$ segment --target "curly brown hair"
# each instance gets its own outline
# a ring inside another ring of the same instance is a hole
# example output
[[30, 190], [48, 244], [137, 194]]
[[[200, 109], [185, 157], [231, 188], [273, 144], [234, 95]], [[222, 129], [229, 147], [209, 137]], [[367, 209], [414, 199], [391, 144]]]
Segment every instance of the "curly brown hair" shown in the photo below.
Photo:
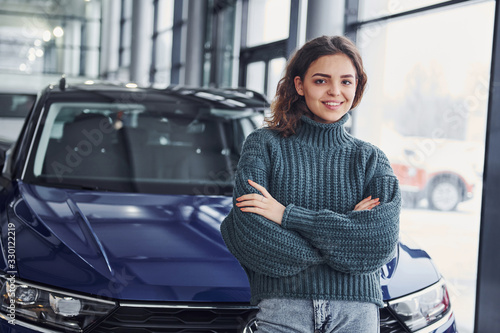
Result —
[[271, 104], [271, 115], [266, 120], [266, 124], [268, 128], [276, 130], [282, 135], [286, 137], [294, 134], [299, 126], [302, 115], [311, 114], [307, 107], [304, 97], [298, 94], [295, 87], [294, 78], [298, 76], [303, 80], [305, 74], [312, 63], [322, 56], [340, 54], [344, 54], [350, 58], [356, 71], [357, 77], [357, 85], [351, 109], [355, 108], [360, 102], [365, 89], [367, 78], [363, 65], [361, 56], [354, 43], [344, 36], [322, 36], [311, 40], [306, 43], [294, 53], [287, 63], [284, 76], [278, 83], [277, 88], [276, 95]]

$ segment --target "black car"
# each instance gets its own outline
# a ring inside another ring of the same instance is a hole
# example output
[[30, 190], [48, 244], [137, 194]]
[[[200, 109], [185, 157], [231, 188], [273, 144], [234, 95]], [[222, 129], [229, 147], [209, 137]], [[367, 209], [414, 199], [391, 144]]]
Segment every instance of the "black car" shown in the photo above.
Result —
[[[141, 88], [106, 84], [83, 84], [67, 85], [63, 79], [59, 85], [49, 87], [42, 92], [28, 117], [19, 138], [11, 149], [1, 151], [0, 208], [0, 332], [115, 332], [119, 333], [190, 332], [250, 333], [254, 331], [257, 308], [249, 304], [250, 290], [245, 272], [227, 249], [220, 234], [220, 224], [232, 207], [233, 177], [245, 137], [262, 123], [269, 103], [264, 96], [250, 90], [173, 87], [166, 89]], [[380, 310], [381, 332], [455, 332], [455, 320], [445, 283], [426, 252], [401, 239], [396, 256], [380, 272], [385, 307]]]

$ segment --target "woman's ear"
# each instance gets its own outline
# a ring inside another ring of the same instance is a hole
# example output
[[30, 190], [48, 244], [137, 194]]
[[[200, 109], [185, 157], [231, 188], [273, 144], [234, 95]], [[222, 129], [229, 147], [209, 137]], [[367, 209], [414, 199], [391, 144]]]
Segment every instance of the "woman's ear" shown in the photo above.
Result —
[[303, 88], [303, 84], [301, 79], [300, 76], [296, 76], [294, 79], [295, 88], [297, 92], [300, 96], [304, 96]]

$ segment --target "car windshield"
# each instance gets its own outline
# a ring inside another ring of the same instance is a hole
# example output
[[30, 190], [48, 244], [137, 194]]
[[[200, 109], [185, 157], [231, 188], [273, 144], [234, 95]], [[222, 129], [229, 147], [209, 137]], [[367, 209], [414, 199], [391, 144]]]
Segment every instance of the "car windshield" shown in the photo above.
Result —
[[195, 105], [164, 104], [124, 103], [59, 102], [50, 104], [41, 133], [36, 141], [35, 153], [29, 166], [28, 179], [38, 184], [68, 188], [147, 193], [203, 195], [229, 195], [232, 190], [233, 175], [244, 138], [262, 121], [262, 115], [253, 111], [239, 111], [215, 110]]

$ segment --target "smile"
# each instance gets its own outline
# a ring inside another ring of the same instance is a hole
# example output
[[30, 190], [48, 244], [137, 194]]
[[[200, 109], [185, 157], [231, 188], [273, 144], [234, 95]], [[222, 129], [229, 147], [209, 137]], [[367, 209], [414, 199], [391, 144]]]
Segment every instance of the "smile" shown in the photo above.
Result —
[[323, 103], [329, 106], [338, 106], [342, 104], [341, 102], [325, 102]]

